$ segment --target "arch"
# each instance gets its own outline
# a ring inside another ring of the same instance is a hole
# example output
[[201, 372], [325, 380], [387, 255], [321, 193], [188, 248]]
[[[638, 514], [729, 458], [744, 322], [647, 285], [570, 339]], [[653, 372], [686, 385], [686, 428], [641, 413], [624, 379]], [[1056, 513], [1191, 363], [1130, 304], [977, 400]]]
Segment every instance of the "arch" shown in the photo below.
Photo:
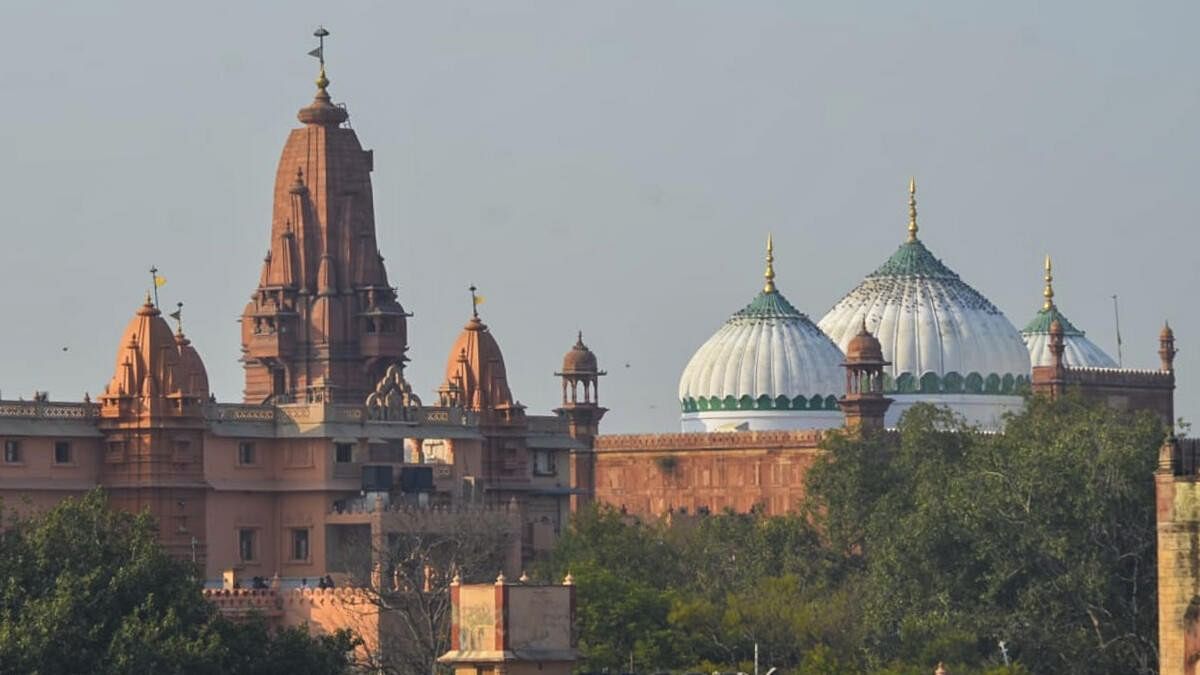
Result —
[[958, 373], [953, 371], [946, 374], [943, 379], [943, 388], [946, 393], [962, 393], [964, 389], [964, 378]]
[[940, 380], [937, 374], [932, 372], [928, 372], [920, 377], [920, 393], [939, 393], [941, 389], [940, 384]]
[[737, 410], [752, 410], [755, 406], [755, 400], [748, 394], [740, 397], [737, 402]]
[[818, 394], [812, 396], [809, 400], [809, 406], [808, 406], [810, 410], [820, 410], [824, 408], [824, 399]]
[[1005, 374], [1002, 379], [1001, 388], [1001, 392], [1004, 394], [1009, 394], [1013, 393], [1015, 383], [1013, 374]]
[[964, 387], [966, 392], [975, 394], [982, 393], [984, 384], [983, 383], [983, 377], [977, 372], [970, 372], [965, 379]]
[[791, 400], [785, 395], [781, 395], [775, 398], [774, 405], [775, 409], [782, 410], [788, 410], [791, 406]]
[[709, 398], [709, 410], [716, 411], [722, 410], [722, 399], [714, 395]]
[[774, 406], [770, 396], [765, 394], [758, 397], [756, 401], [756, 410], [770, 410]]
[[708, 399], [701, 397], [694, 401], [694, 406], [700, 411], [707, 411], [709, 408], [709, 404]]
[[1001, 384], [1000, 378], [997, 374], [993, 373], [987, 376], [985, 380], [984, 389], [985, 393], [994, 394], [1000, 392]]
[[738, 409], [738, 402], [736, 398], [732, 395], [727, 395], [721, 403], [721, 409], [732, 411]]
[[807, 409], [807, 399], [803, 396], [798, 396], [793, 399], [792, 404], [792, 409], [797, 410], [803, 410]]
[[1016, 383], [1014, 389], [1015, 393], [1022, 394], [1028, 394], [1031, 388], [1029, 378], [1023, 375], [1016, 376]]
[[916, 384], [913, 375], [910, 373], [906, 372], [899, 375], [896, 380], [896, 393], [914, 393], [916, 390]]
[[825, 410], [837, 410], [838, 408], [837, 399], [834, 395], [830, 395], [825, 398]]

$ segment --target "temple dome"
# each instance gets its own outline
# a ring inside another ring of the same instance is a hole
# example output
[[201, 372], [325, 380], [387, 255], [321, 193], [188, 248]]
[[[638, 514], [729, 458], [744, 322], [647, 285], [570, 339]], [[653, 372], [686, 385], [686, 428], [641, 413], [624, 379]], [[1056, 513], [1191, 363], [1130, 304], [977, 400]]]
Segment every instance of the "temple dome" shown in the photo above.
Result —
[[824, 428], [842, 425], [842, 416], [836, 404], [837, 397], [843, 393], [844, 383], [839, 364], [844, 356], [837, 346], [775, 288], [773, 270], [768, 266], [768, 284], [747, 306], [735, 313], [696, 351], [683, 371], [679, 386], [685, 431], [731, 428], [767, 429], [776, 428]]
[[471, 410], [483, 410], [514, 406], [514, 400], [507, 381], [504, 359], [498, 344], [486, 325], [476, 315], [469, 320], [452, 347], [447, 361], [445, 380], [438, 392], [443, 403], [460, 405]]
[[1088, 367], [1115, 368], [1119, 365], [1098, 346], [1086, 337], [1085, 333], [1074, 326], [1060, 311], [1054, 301], [1051, 260], [1047, 255], [1045, 263], [1045, 283], [1043, 306], [1021, 332], [1030, 356], [1031, 366], [1053, 366], [1053, 355], [1050, 349], [1050, 327], [1056, 319], [1062, 328], [1064, 349], [1063, 362], [1068, 367]]
[[[880, 340], [884, 359], [892, 363], [885, 370], [885, 391], [890, 394], [913, 394], [921, 400], [946, 405], [985, 426], [998, 426], [1002, 412], [1019, 409], [1019, 392], [1028, 385], [1031, 364], [1021, 335], [1005, 315], [929, 251], [917, 235], [914, 184], [910, 184], [910, 219], [908, 240], [886, 261], [845, 296], [817, 323], [839, 347], [846, 348], [864, 325]], [[913, 401], [898, 400], [888, 412], [890, 425]], [[1016, 400], [985, 402], [970, 395], [993, 395]]]
[[119, 343], [113, 377], [102, 395], [102, 399], [141, 398], [173, 398], [206, 399], [209, 393], [206, 370], [199, 355], [182, 334], [175, 335], [162, 317], [160, 310], [147, 298], [127, 326]]

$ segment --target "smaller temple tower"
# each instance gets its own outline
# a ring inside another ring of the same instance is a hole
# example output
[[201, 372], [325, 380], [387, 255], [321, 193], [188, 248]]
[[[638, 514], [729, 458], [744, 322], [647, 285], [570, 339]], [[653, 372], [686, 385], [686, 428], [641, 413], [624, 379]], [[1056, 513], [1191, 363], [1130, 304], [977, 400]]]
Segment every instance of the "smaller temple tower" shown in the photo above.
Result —
[[[594, 441], [599, 432], [599, 422], [608, 410], [598, 404], [598, 378], [607, 374], [599, 369], [596, 355], [583, 343], [581, 330], [575, 345], [564, 355], [562, 370], [554, 374], [561, 378], [563, 390], [562, 406], [553, 412], [568, 421], [568, 432], [581, 445], [570, 452], [570, 486], [581, 491], [571, 496], [571, 510], [576, 511], [591, 501], [594, 490], [595, 466]], [[582, 399], [579, 393], [582, 384]]]
[[883, 430], [886, 411], [893, 400], [883, 395], [883, 368], [891, 364], [883, 358], [881, 343], [867, 329], [863, 319], [859, 333], [848, 343], [845, 361], [841, 364], [846, 373], [846, 394], [838, 400], [844, 413], [846, 428], [858, 432]]

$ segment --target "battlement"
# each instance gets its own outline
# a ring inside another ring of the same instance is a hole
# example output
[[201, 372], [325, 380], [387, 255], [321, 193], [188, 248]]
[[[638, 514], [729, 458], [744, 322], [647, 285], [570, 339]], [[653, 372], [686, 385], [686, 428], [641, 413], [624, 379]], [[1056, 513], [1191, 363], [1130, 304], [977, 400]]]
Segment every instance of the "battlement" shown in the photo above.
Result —
[[723, 450], [739, 448], [772, 449], [819, 448], [825, 432], [814, 430], [768, 430], [770, 431], [714, 432], [600, 435], [596, 438], [595, 447], [596, 452], [654, 452], [692, 450]]

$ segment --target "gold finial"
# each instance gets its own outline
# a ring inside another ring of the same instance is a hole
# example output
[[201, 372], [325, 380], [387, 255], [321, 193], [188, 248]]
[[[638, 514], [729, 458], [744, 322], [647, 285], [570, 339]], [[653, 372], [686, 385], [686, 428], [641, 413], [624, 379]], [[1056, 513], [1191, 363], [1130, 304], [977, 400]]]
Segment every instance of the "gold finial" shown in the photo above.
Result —
[[916, 190], [915, 177], [910, 177], [909, 190], [909, 199], [908, 203], [909, 207], [908, 240], [910, 242], [916, 241], [918, 229], [916, 204], [915, 195]]
[[315, 82], [319, 90], [325, 90], [329, 84], [329, 81], [326, 75], [325, 70], [324, 64], [321, 64], [318, 77]]
[[1053, 302], [1054, 292], [1052, 286], [1052, 264], [1050, 254], [1045, 256], [1044, 277], [1045, 285], [1043, 293], [1044, 300], [1043, 307], [1043, 311], [1048, 311], [1054, 308], [1054, 300]]
[[773, 237], [769, 232], [767, 243], [766, 268], [764, 275], [766, 280], [763, 291], [767, 293], [772, 293], [776, 291], [774, 282], [775, 274], [773, 267]]

